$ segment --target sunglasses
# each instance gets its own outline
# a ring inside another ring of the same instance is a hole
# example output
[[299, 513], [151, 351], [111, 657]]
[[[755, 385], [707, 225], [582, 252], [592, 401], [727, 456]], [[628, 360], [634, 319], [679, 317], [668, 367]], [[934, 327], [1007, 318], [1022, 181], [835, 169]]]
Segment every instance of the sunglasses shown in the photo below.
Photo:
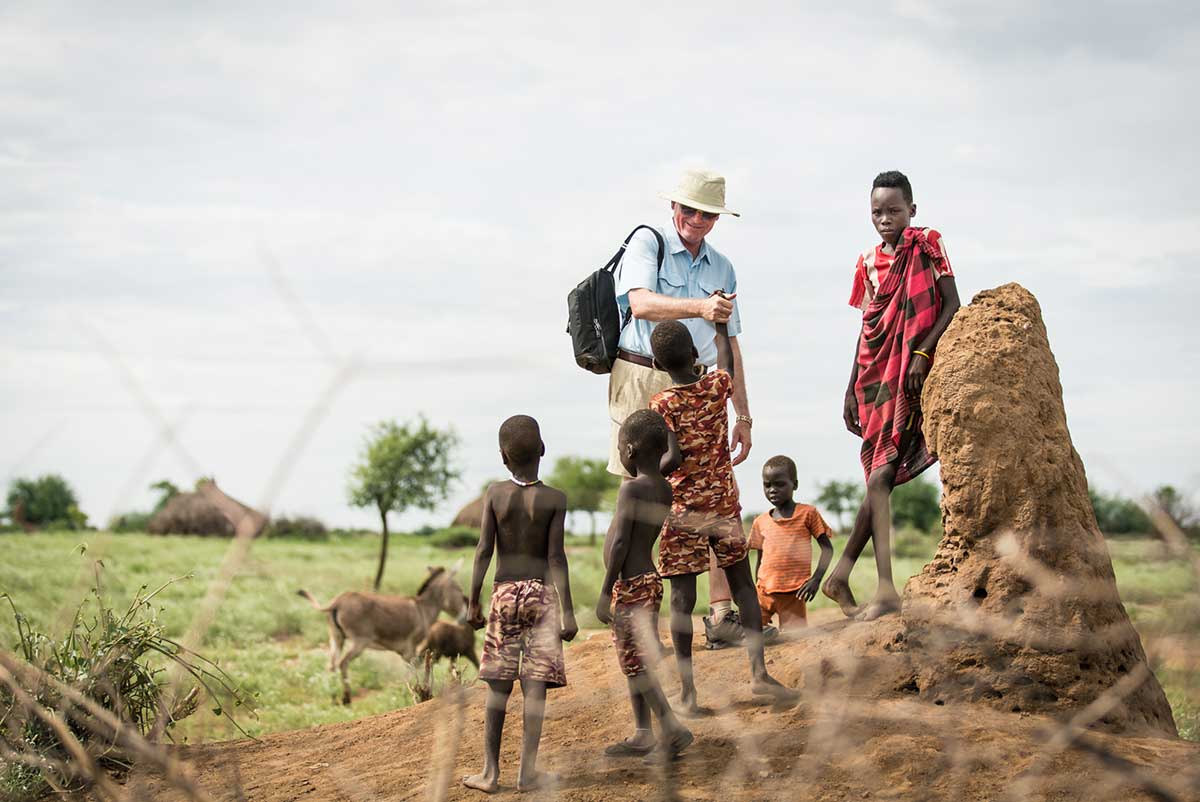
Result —
[[681, 215], [686, 218], [690, 218], [698, 214], [706, 221], [716, 220], [720, 215], [717, 213], [705, 212], [682, 204], [676, 204]]

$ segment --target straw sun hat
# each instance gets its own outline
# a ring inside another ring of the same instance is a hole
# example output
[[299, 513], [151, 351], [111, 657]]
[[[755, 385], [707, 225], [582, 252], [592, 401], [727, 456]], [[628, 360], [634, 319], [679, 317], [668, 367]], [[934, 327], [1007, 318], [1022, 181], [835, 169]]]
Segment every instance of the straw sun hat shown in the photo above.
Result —
[[659, 197], [706, 212], [739, 216], [740, 214], [725, 207], [725, 180], [723, 176], [704, 170], [687, 170], [681, 178], [677, 187], [670, 191], [659, 193]]

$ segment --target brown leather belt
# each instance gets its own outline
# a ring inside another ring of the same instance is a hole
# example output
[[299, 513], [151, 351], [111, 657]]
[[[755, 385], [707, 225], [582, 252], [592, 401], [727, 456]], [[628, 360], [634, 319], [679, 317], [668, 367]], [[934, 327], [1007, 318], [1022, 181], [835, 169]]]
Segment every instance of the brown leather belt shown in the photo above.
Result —
[[651, 358], [638, 354], [629, 352], [623, 349], [618, 349], [617, 354], [617, 358], [623, 360], [648, 368], [654, 368], [654, 364]]

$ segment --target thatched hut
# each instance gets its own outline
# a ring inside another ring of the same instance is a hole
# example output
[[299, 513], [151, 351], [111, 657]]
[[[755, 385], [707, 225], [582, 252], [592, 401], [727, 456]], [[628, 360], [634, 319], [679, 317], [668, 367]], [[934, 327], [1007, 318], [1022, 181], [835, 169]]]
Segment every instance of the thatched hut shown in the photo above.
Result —
[[457, 514], [452, 522], [451, 526], [460, 526], [481, 529], [484, 506], [484, 496], [480, 495], [461, 509]]
[[206, 480], [198, 483], [196, 492], [179, 493], [172, 497], [162, 509], [152, 517], [147, 526], [147, 531], [153, 534], [192, 534], [204, 536], [231, 537], [237, 533], [239, 526], [246, 527], [252, 537], [262, 532], [268, 521], [266, 516], [222, 492], [212, 480]]

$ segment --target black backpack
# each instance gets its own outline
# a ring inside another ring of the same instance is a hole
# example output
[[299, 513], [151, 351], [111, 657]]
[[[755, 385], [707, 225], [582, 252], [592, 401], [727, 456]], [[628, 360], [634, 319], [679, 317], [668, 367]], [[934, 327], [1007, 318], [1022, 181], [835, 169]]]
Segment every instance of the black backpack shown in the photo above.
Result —
[[665, 249], [663, 237], [658, 231], [647, 225], [638, 225], [625, 239], [620, 248], [604, 267], [594, 272], [575, 287], [567, 296], [568, 314], [567, 333], [571, 336], [575, 360], [580, 367], [597, 374], [609, 373], [616, 358], [618, 342], [621, 332], [632, 316], [629, 310], [622, 320], [616, 300], [614, 274], [631, 239], [638, 230], [645, 228], [653, 233], [657, 241], [657, 268], [661, 270]]

